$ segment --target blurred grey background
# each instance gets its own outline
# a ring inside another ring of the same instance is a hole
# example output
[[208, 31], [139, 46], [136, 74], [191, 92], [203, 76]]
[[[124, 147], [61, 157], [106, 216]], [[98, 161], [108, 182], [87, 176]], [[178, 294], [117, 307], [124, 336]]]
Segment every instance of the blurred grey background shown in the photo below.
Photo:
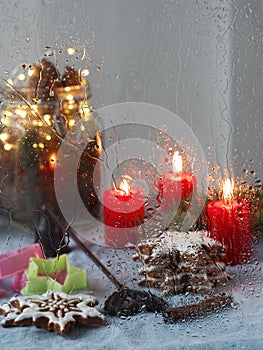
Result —
[[[263, 147], [262, 91], [263, 1], [227, 0], [84, 0], [73, 1], [65, 0], [24, 0], [23, 2], [11, 0], [0, 0], [0, 47], [1, 51], [0, 70], [2, 78], [7, 78], [12, 74], [12, 70], [24, 63], [34, 63], [46, 53], [54, 53], [53, 57], [61, 67], [68, 63], [74, 63], [77, 68], [89, 66], [94, 108], [98, 108], [115, 103], [129, 101], [142, 101], [162, 106], [175, 113], [191, 127], [201, 144], [209, 162], [210, 170], [214, 178], [226, 172], [232, 176], [251, 180], [263, 177], [262, 163]], [[77, 49], [76, 55], [69, 57], [64, 53], [69, 46]]]

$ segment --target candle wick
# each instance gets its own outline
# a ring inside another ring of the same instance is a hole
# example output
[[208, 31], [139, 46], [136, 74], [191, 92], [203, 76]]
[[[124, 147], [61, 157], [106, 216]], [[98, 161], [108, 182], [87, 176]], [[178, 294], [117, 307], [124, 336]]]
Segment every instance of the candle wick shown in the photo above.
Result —
[[117, 189], [117, 190], [119, 193], [120, 194], [124, 196], [125, 195], [127, 195], [127, 192], [125, 190], [121, 189]]
[[229, 197], [225, 197], [224, 200], [223, 199], [225, 205], [229, 206], [231, 202], [231, 196], [227, 196]]

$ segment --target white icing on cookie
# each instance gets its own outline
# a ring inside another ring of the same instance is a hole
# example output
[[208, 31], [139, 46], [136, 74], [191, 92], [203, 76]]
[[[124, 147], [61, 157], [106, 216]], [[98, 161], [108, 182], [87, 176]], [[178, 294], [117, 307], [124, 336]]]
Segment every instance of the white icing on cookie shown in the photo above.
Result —
[[[3, 326], [10, 321], [13, 321], [15, 326], [25, 320], [32, 320], [33, 325], [39, 318], [44, 318], [48, 319], [48, 325], [58, 325], [61, 332], [63, 332], [66, 326], [70, 322], [76, 323], [75, 317], [81, 317], [82, 321], [88, 320], [96, 318], [100, 322], [94, 322], [104, 324], [105, 322], [105, 318], [94, 306], [98, 304], [97, 300], [94, 296], [81, 294], [74, 295], [70, 295], [60, 292], [49, 291], [41, 296], [38, 295], [29, 297], [27, 296], [20, 296], [11, 298], [8, 304], [4, 304], [2, 307], [6, 316], [2, 323]], [[13, 305], [18, 305], [17, 307]]]

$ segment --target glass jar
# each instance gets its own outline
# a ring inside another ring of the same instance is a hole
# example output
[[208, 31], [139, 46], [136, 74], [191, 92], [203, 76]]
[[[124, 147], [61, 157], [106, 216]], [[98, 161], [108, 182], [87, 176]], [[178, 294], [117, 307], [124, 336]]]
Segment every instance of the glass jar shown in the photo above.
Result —
[[89, 86], [83, 78], [81, 84], [56, 88], [53, 98], [49, 100], [39, 100], [35, 103], [27, 97], [34, 95], [31, 88], [22, 88], [16, 89], [10, 85], [6, 85], [3, 94], [2, 110], [0, 125], [0, 205], [3, 212], [14, 220], [24, 224], [30, 228], [34, 228], [44, 246], [46, 255], [53, 256], [61, 248], [62, 234], [50, 220], [47, 209], [58, 216], [60, 212], [54, 189], [54, 170], [56, 166], [57, 152], [67, 133], [75, 124], [83, 118], [88, 122], [87, 139], [89, 130], [91, 135], [97, 135], [92, 139], [88, 140], [87, 146], [80, 158], [77, 178], [80, 195], [87, 209], [94, 213], [98, 212], [99, 202], [94, 182], [94, 176], [96, 176], [96, 185], [100, 180], [100, 167], [96, 166], [101, 150], [101, 142], [99, 121], [96, 113], [91, 113], [89, 104], [90, 92]]

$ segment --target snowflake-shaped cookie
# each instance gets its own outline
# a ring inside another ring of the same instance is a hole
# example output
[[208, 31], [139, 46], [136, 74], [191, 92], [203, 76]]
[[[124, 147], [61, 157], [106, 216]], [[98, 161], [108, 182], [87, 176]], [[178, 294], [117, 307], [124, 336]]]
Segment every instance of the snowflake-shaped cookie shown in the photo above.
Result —
[[72, 295], [68, 295], [62, 292], [49, 291], [41, 296], [37, 295], [29, 297], [24, 296], [14, 297], [10, 299], [9, 303], [3, 304], [0, 308], [0, 314], [4, 314], [5, 318], [1, 323], [3, 327], [20, 326], [27, 326], [31, 325], [59, 333], [64, 334], [74, 327], [76, 323], [84, 325], [102, 325], [106, 324], [106, 318], [95, 307], [98, 303], [97, 299], [93, 296], [80, 294]]

